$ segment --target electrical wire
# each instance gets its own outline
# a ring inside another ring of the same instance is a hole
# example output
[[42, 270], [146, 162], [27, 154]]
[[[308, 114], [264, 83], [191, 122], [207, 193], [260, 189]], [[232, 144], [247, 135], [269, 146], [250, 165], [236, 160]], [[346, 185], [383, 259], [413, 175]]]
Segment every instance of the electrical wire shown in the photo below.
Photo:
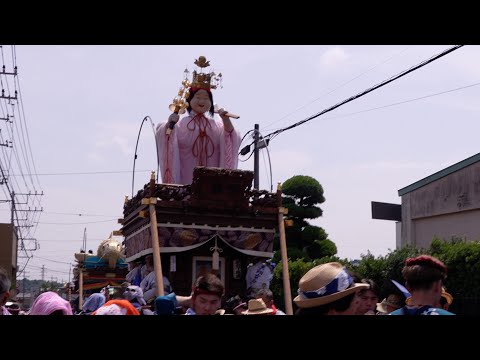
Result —
[[[140, 136], [143, 125], [145, 121], [149, 118], [151, 118], [149, 116], [145, 116], [142, 121], [140, 127], [138, 134], [137, 139], [135, 150], [133, 165], [132, 178], [132, 199], [134, 196], [134, 187], [135, 169], [135, 165], [137, 157], [137, 152]], [[158, 146], [157, 148], [157, 164], [158, 162]]]
[[101, 223], [114, 221], [119, 219], [118, 218], [114, 218], [114, 219], [105, 220], [89, 222], [68, 223], [60, 223], [42, 222], [37, 222], [38, 224], [47, 225], [73, 225], [86, 224]]
[[37, 258], [52, 262], [65, 264], [72, 265], [72, 263], [70, 262], [64, 262], [56, 260], [54, 260], [38, 256], [32, 256], [33, 259]]
[[[23, 176], [27, 175], [28, 176], [32, 175], [39, 176], [50, 176], [71, 175], [89, 175], [110, 174], [131, 173], [131, 170], [126, 170], [124, 171], [106, 171], [84, 172], [75, 172], [55, 173], [51, 173], [29, 174], [25, 174], [21, 175], [17, 174], [10, 174], [11, 177]], [[137, 170], [137, 172], [148, 172], [151, 170]]]
[[269, 147], [269, 145], [265, 139], [261, 134], [260, 131], [259, 133], [261, 137], [264, 142], [266, 151], [267, 151], [268, 158], [269, 162], [270, 174], [270, 180], [271, 190], [269, 191], [273, 192], [273, 180], [272, 167], [270, 155], [268, 147]]
[[480, 85], [480, 81], [472, 84], [459, 87], [432, 94], [427, 95], [415, 98], [405, 100], [397, 102], [376, 107], [362, 110], [350, 113], [343, 114], [326, 118], [324, 119], [327, 120], [341, 118], [351, 116], [358, 114], [382, 109], [390, 107], [404, 104], [436, 96], [441, 95], [452, 92], [457, 91], [476, 86]]
[[349, 102], [361, 97], [402, 77], [432, 62], [462, 47], [464, 45], [456, 45], [434, 56], [429, 59], [422, 62], [384, 81], [355, 95], [320, 112], [305, 119], [284, 128], [272, 132], [265, 136], [265, 138], [269, 138], [271, 140], [278, 135], [283, 132], [291, 129], [298, 126], [335, 109]]
[[341, 84], [335, 88], [329, 91], [328, 90], [313, 100], [304, 105], [297, 108], [291, 112], [277, 120], [270, 123], [263, 127], [264, 130], [266, 130], [272, 125], [284, 119], [298, 111], [304, 108], [317, 101], [323, 97], [329, 95], [348, 84], [366, 74], [372, 70], [382, 65], [406, 51], [411, 47], [407, 47], [383, 61], [371, 67], [365, 71], [359, 74], [347, 81]]

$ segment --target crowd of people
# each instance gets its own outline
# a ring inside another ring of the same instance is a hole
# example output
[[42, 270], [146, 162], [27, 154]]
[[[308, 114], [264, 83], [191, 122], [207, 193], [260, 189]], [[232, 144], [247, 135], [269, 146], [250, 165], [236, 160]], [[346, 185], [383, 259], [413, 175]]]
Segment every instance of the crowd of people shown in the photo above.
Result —
[[[439, 259], [426, 255], [406, 259], [402, 274], [408, 294], [400, 291], [390, 294], [379, 302], [380, 289], [371, 279], [360, 279], [341, 264], [336, 262], [325, 263], [314, 267], [304, 274], [298, 284], [298, 295], [293, 300], [297, 308], [295, 315], [455, 315], [447, 310], [453, 301], [452, 295], [447, 292], [444, 285], [447, 274], [447, 268]], [[142, 287], [125, 282], [120, 291], [113, 295], [105, 288], [98, 293], [94, 293], [86, 298], [81, 310], [75, 313], [79, 315], [174, 315], [178, 314], [191, 315], [286, 315], [275, 306], [273, 292], [265, 287], [245, 297], [238, 294], [228, 299], [223, 299], [225, 291], [222, 281], [213, 273], [207, 273], [198, 277], [194, 283], [190, 295], [181, 296], [172, 291], [165, 295], [156, 297], [147, 305]], [[74, 315], [72, 304], [51, 290], [38, 295], [26, 315]], [[11, 280], [5, 270], [0, 269], [0, 315], [11, 315], [6, 304], [10, 296]]]

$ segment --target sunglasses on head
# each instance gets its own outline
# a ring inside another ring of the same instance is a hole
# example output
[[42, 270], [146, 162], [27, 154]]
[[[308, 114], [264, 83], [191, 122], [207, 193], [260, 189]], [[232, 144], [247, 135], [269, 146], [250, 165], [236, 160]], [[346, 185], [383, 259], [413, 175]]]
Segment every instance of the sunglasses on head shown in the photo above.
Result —
[[136, 290], [131, 288], [127, 288], [127, 291], [134, 292], [136, 292]]

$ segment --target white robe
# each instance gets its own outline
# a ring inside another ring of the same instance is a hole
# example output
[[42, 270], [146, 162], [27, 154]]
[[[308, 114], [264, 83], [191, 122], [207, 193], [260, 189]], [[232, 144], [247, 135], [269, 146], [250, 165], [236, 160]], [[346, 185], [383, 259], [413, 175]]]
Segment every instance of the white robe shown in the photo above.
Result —
[[[146, 302], [148, 302], [155, 296], [156, 284], [156, 280], [155, 271], [151, 271], [142, 281], [140, 287], [143, 291], [143, 295]], [[163, 274], [164, 295], [169, 295], [172, 291], [170, 283], [167, 277]]]
[[[162, 183], [183, 184], [192, 184], [194, 166], [219, 167], [229, 169], [236, 169], [238, 165], [238, 153], [241, 141], [240, 132], [236, 129], [230, 132], [224, 130], [223, 121], [210, 118], [207, 112], [202, 119], [199, 114], [196, 118], [193, 110], [189, 115], [184, 117], [178, 121], [170, 135], [166, 135], [167, 123], [162, 123], [157, 126], [156, 133], [157, 146]], [[200, 135], [204, 129], [204, 137]]]

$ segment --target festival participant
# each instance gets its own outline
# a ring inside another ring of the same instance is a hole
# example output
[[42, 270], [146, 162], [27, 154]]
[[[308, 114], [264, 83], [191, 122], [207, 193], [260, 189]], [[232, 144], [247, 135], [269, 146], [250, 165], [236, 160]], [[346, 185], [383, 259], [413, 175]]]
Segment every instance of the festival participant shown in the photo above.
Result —
[[70, 303], [66, 300], [61, 297], [56, 293], [51, 291], [48, 291], [41, 294], [35, 299], [29, 312], [29, 315], [73, 315], [72, 309]]
[[224, 313], [224, 311], [217, 312], [221, 305], [221, 301], [224, 291], [224, 287], [220, 279], [216, 275], [209, 273], [199, 276], [194, 284], [192, 294], [191, 307], [187, 309], [185, 315], [214, 315]]
[[421, 255], [417, 257], [406, 259], [405, 265], [402, 270], [402, 274], [405, 280], [405, 285], [411, 294], [411, 298], [406, 306], [392, 312], [390, 315], [454, 315], [453, 313], [438, 307], [442, 294], [442, 287], [447, 275], [447, 269], [444, 263], [434, 257], [427, 255]]

